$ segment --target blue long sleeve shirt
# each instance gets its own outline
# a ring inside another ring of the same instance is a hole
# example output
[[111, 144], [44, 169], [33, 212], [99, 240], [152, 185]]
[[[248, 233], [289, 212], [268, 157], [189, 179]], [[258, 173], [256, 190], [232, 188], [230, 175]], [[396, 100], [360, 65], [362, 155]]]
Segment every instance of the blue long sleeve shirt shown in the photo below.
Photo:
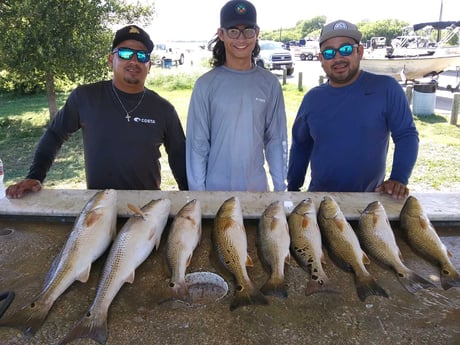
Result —
[[377, 75], [362, 71], [359, 77], [353, 84], [344, 87], [336, 88], [326, 84], [311, 89], [304, 97], [293, 125], [288, 171], [288, 191], [298, 191], [303, 185], [309, 163], [312, 175], [308, 191], [337, 192], [372, 192], [384, 181], [386, 169], [386, 160], [388, 152], [390, 134], [395, 146], [390, 179], [407, 184], [418, 155], [418, 133], [415, 126], [410, 108], [403, 90], [396, 80], [387, 76]]

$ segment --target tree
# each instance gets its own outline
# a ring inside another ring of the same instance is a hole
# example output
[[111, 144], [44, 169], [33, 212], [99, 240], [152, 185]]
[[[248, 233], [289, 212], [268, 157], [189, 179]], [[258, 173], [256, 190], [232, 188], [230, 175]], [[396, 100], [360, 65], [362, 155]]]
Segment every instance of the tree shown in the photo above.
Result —
[[137, 23], [141, 25], [149, 24], [154, 14], [154, 4], [141, 5], [139, 0], [136, 4], [128, 4], [122, 0], [0, 0], [0, 29], [3, 34], [0, 37], [0, 70], [5, 69], [14, 77], [18, 85], [28, 85], [28, 89], [46, 89], [51, 119], [57, 113], [56, 90], [56, 80], [67, 80], [73, 83], [91, 82], [108, 76], [107, 55], [110, 50], [114, 27], [118, 24]]
[[318, 16], [308, 20], [299, 21], [296, 25], [296, 29], [300, 31], [300, 38], [304, 38], [315, 32], [320, 32], [322, 28], [326, 22], [326, 16]]
[[364, 21], [357, 24], [359, 30], [363, 33], [362, 42], [365, 43], [373, 37], [386, 37], [387, 43], [390, 43], [392, 38], [402, 34], [402, 29], [410, 24], [408, 22], [402, 21], [395, 19], [386, 19], [373, 22]]

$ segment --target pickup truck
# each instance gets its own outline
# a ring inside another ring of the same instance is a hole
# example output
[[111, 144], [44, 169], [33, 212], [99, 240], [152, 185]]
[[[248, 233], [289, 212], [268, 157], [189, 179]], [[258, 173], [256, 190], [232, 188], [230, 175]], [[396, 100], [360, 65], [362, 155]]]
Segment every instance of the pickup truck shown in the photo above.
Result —
[[259, 55], [256, 58], [256, 64], [259, 66], [269, 70], [286, 70], [287, 75], [290, 76], [294, 73], [294, 64], [293, 57], [290, 51], [282, 48], [282, 42], [270, 41], [263, 41], [259, 41], [260, 51]]
[[174, 46], [167, 43], [155, 43], [154, 48], [151, 54], [151, 59], [152, 63], [157, 65], [164, 66], [166, 61], [174, 65], [180, 65], [184, 64], [185, 58], [185, 52], [178, 48]]

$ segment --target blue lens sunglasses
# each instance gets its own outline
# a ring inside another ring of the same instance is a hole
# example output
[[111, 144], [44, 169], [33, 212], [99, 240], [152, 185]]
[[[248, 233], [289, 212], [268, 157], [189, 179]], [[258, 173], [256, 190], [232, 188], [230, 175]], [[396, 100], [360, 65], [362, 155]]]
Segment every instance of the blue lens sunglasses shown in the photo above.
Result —
[[345, 44], [336, 49], [330, 48], [326, 49], [321, 52], [322, 55], [325, 60], [331, 60], [335, 57], [337, 52], [342, 56], [346, 57], [351, 55], [353, 51], [353, 48], [356, 48], [360, 45], [356, 44]]
[[120, 48], [116, 48], [112, 51], [112, 55], [113, 54], [117, 53], [119, 58], [123, 59], [124, 60], [130, 60], [133, 58], [134, 54], [136, 54], [137, 60], [141, 63], [145, 63], [149, 61], [150, 59], [150, 55], [147, 51], [141, 50], [137, 50], [129, 48], [123, 47], [118, 47]]

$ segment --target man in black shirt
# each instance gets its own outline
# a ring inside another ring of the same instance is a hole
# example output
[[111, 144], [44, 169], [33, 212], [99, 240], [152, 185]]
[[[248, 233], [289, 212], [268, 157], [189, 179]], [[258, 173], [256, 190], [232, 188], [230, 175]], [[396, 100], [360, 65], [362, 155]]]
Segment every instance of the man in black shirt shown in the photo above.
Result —
[[188, 190], [185, 165], [185, 135], [179, 118], [173, 106], [166, 100], [144, 86], [146, 78], [151, 66], [150, 55], [153, 48], [153, 42], [144, 30], [134, 25], [129, 25], [116, 32], [108, 62], [113, 72], [113, 79], [77, 87], [70, 95], [65, 104], [52, 121], [39, 142], [27, 178], [8, 187], [6, 193], [9, 198], [19, 198], [29, 191], [39, 191], [52, 164], [63, 143], [77, 130], [82, 129], [84, 148], [87, 189], [120, 189], [131, 190], [160, 189], [160, 146], [164, 144], [170, 167], [180, 190]]

